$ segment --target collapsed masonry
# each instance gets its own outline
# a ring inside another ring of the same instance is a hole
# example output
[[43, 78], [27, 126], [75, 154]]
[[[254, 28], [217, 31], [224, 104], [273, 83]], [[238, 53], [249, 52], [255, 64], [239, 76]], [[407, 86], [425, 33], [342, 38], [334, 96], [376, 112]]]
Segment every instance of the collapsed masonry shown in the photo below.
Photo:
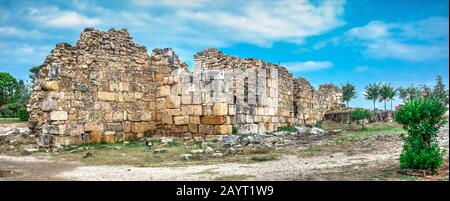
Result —
[[39, 137], [38, 145], [42, 146], [63, 145], [105, 141], [110, 142], [128, 140], [144, 136], [170, 136], [189, 137], [198, 136], [205, 137], [232, 133], [233, 126], [239, 133], [271, 132], [280, 127], [295, 124], [312, 124], [321, 119], [326, 111], [339, 108], [341, 104], [341, 93], [337, 87], [330, 85], [322, 85], [317, 91], [303, 78], [295, 78], [283, 67], [256, 59], [248, 58], [243, 59], [225, 55], [216, 49], [208, 49], [194, 55], [194, 72], [189, 71], [187, 65], [179, 59], [172, 49], [154, 49], [149, 57], [145, 47], [134, 43], [126, 30], [111, 30], [103, 32], [87, 27], [81, 34], [75, 46], [67, 44], [58, 44], [45, 61], [34, 85], [30, 101], [30, 116], [29, 125], [31, 132]]

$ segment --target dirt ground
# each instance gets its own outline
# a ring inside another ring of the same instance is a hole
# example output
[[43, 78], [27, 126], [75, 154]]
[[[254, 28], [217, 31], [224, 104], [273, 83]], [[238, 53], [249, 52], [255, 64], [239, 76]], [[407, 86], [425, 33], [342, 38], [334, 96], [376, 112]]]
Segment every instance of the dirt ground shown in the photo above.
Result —
[[[345, 132], [332, 136], [313, 137], [304, 136], [297, 140], [295, 145], [289, 148], [276, 160], [249, 163], [237, 162], [216, 162], [209, 164], [200, 164], [176, 166], [141, 167], [134, 165], [123, 164], [117, 165], [94, 165], [78, 160], [70, 160], [64, 157], [56, 157], [49, 153], [32, 154], [28, 156], [0, 154], [0, 180], [444, 180], [449, 181], [448, 160], [448, 149], [446, 156], [446, 161], [437, 175], [425, 176], [418, 174], [406, 174], [400, 171], [398, 162], [402, 147], [402, 142], [400, 137], [401, 129], [394, 129], [357, 133]], [[340, 125], [330, 125], [335, 127]]]

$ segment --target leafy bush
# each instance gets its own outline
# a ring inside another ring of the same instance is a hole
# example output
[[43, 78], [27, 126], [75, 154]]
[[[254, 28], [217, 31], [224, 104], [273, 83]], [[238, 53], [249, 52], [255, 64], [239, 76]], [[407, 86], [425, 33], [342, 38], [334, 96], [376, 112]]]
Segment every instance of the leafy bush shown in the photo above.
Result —
[[0, 117], [5, 118], [13, 118], [17, 117], [17, 113], [18, 111], [21, 107], [19, 103], [9, 103], [11, 104], [7, 104], [0, 107]]
[[232, 135], [237, 135], [238, 133], [238, 129], [236, 127], [232, 127]]
[[294, 132], [294, 130], [295, 130], [293, 126], [286, 126], [282, 127], [279, 127], [278, 130], [281, 131]]
[[363, 120], [368, 119], [372, 116], [372, 113], [368, 110], [360, 108], [358, 108], [353, 111], [352, 111], [350, 115], [350, 119], [352, 122], [356, 122], [357, 124], [362, 126], [362, 129], [365, 129]]
[[18, 116], [21, 121], [28, 121], [29, 117], [29, 113], [26, 108], [20, 108], [18, 111]]
[[420, 169], [436, 171], [443, 161], [444, 152], [441, 151], [436, 138], [441, 126], [446, 123], [442, 117], [447, 110], [448, 110], [443, 99], [429, 98], [425, 97], [423, 98], [413, 99], [405, 103], [405, 105], [399, 107], [395, 114], [395, 121], [403, 125], [403, 128], [409, 133], [404, 139], [404, 144], [402, 153], [400, 159], [401, 168], [406, 169]]

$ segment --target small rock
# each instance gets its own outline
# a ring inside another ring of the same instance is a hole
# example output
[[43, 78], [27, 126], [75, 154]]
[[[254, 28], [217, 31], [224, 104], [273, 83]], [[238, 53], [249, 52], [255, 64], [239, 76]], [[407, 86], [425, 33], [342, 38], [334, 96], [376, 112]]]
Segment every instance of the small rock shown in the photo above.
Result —
[[195, 154], [201, 154], [205, 152], [201, 149], [194, 149], [190, 151], [192, 152], [190, 153]]
[[194, 155], [190, 154], [181, 154], [181, 158], [184, 160], [188, 160]]
[[201, 144], [202, 149], [205, 149], [209, 147], [214, 147], [215, 144], [212, 142], [202, 142], [202, 146]]
[[324, 130], [321, 129], [316, 127], [313, 127], [310, 131], [311, 134], [318, 135], [323, 135], [325, 133]]
[[226, 144], [223, 144], [223, 148], [231, 148], [232, 145], [228, 143], [224, 143]]
[[161, 143], [166, 145], [169, 144], [173, 143], [173, 138], [169, 137], [162, 137], [161, 139]]
[[221, 153], [213, 153], [213, 155], [211, 156], [218, 158], [219, 158], [223, 157], [223, 154]]
[[294, 127], [296, 132], [297, 132], [298, 136], [299, 135], [305, 134], [310, 132], [310, 128], [309, 128], [305, 126], [297, 126], [299, 127]]
[[230, 135], [228, 136], [224, 136], [219, 139], [221, 141], [225, 144], [229, 144], [234, 145], [239, 143], [239, 136], [234, 135]]
[[146, 139], [145, 145], [148, 147], [154, 146], [153, 145], [153, 141], [150, 139]]
[[165, 148], [159, 148], [161, 149], [157, 149], [153, 150], [153, 153], [156, 154], [167, 152], [167, 149]]
[[279, 132], [274, 132], [273, 135], [276, 136], [285, 136], [289, 133], [286, 131], [277, 131]]
[[120, 150], [122, 148], [120, 146], [116, 146], [114, 147], [116, 150]]
[[36, 148], [25, 148], [24, 151], [28, 152], [32, 153], [30, 152], [36, 152], [40, 150]]
[[129, 144], [129, 142], [128, 141], [124, 141], [123, 144]]
[[261, 143], [267, 138], [271, 137], [271, 135], [263, 134], [256, 134], [254, 137], [254, 141], [257, 143]]
[[204, 149], [204, 152], [207, 154], [212, 153], [214, 150], [210, 147], [206, 147], [208, 148]]
[[15, 149], [15, 146], [11, 145], [10, 146], [9, 144], [8, 149], [11, 150]]

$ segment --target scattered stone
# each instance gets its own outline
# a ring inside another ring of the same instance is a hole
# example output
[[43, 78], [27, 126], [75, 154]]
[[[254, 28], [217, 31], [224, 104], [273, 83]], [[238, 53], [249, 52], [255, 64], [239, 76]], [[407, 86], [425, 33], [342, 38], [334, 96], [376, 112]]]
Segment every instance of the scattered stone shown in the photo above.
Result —
[[279, 132], [274, 132], [273, 135], [276, 136], [285, 136], [290, 133], [286, 131], [277, 131]]
[[195, 154], [201, 154], [205, 152], [201, 149], [194, 149], [190, 151], [192, 152], [190, 153]]
[[334, 135], [339, 134], [343, 131], [340, 129], [336, 129], [334, 130], [330, 130], [327, 132], [331, 135]]
[[211, 156], [218, 158], [222, 158], [223, 156], [223, 154], [221, 153], [213, 153], [213, 155]]
[[14, 145], [10, 145], [9, 144], [8, 149], [11, 150], [15, 149], [15, 146]]
[[202, 149], [204, 149], [204, 150], [209, 147], [213, 147], [216, 145], [212, 142], [202, 142], [202, 146], [201, 144]]
[[194, 142], [203, 142], [204, 141], [203, 137], [194, 137]]
[[254, 140], [255, 142], [260, 144], [264, 142], [266, 138], [272, 137], [270, 136], [272, 135], [262, 134], [258, 134], [260, 133], [256, 134], [254, 137]]
[[170, 137], [165, 137], [161, 138], [161, 143], [166, 145], [171, 144], [173, 143], [174, 139]]
[[39, 151], [39, 149], [35, 148], [26, 148], [23, 150], [30, 153]]
[[311, 129], [305, 126], [297, 126], [295, 127], [294, 127], [296, 132], [297, 132], [298, 135], [301, 135], [309, 133]]
[[204, 149], [204, 152], [207, 154], [212, 153], [214, 150], [210, 147], [206, 147], [208, 148]]
[[321, 129], [316, 127], [313, 127], [310, 131], [311, 134], [318, 135], [323, 135], [325, 133], [324, 130]]
[[191, 154], [181, 154], [181, 159], [186, 160], [190, 160], [188, 159], [192, 158], [193, 155]]
[[228, 136], [224, 136], [219, 139], [221, 141], [225, 144], [235, 145], [239, 143], [239, 136], [234, 135], [230, 135]]
[[153, 153], [156, 154], [167, 152], [167, 149], [165, 148], [159, 148], [161, 149], [157, 149], [153, 150]]

